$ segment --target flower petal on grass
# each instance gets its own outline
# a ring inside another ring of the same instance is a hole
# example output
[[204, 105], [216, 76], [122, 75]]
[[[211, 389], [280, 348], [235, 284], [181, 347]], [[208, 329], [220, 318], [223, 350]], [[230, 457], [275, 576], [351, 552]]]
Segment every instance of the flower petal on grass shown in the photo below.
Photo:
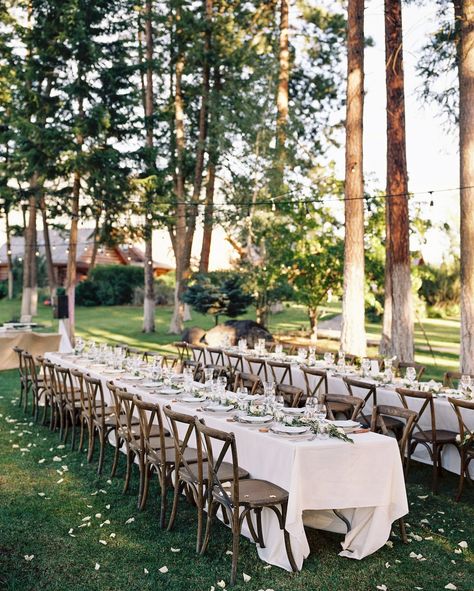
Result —
[[144, 568], [144, 574], [147, 574], [145, 575], [149, 574], [149, 573], [148, 569]]
[[458, 545], [460, 548], [467, 549], [468, 547], [468, 545], [466, 541], [462, 541], [458, 543]]
[[377, 585], [376, 589], [377, 588], [380, 591], [387, 591], [388, 589], [386, 585], [384, 584], [380, 584], [382, 585]]
[[105, 540], [99, 539], [99, 543], [105, 546], [106, 545], [109, 543]]
[[82, 521], [82, 522], [86, 522], [91, 520], [91, 516], [87, 516], [83, 518]]
[[181, 549], [179, 548], [174, 548], [172, 547], [170, 548], [171, 552], [177, 553], [181, 551]]
[[24, 555], [24, 557], [25, 561], [30, 562], [34, 559], [34, 555], [33, 554], [31, 555]]
[[114, 538], [116, 537], [116, 533], [114, 533], [112, 532], [109, 536], [110, 538]]
[[100, 527], [102, 528], [105, 525], [109, 525], [111, 523], [110, 520], [105, 520], [105, 521], [98, 526]]
[[129, 524], [135, 521], [135, 518], [133, 517], [130, 518], [125, 521], [125, 524]]
[[164, 566], [159, 569], [160, 574], [161, 573], [164, 574], [168, 572], [168, 567], [166, 566]]
[[221, 580], [217, 582], [217, 586], [223, 589], [225, 588], [226, 584], [224, 580]]
[[249, 582], [251, 579], [251, 577], [245, 573], [243, 573], [243, 579], [245, 583]]
[[43, 458], [39, 460], [38, 463], [39, 464], [43, 464], [46, 460]]
[[44, 497], [46, 493], [42, 492], [41, 492], [37, 494], [39, 495], [37, 496]]
[[110, 509], [111, 505], [109, 504], [108, 503], [105, 507], [106, 509]]
[[456, 591], [457, 589], [457, 588], [454, 584], [450, 583], [448, 583], [444, 588], [452, 591]]
[[100, 564], [99, 563], [95, 563], [95, 569], [97, 572], [100, 568]]
[[53, 459], [54, 462], [60, 462], [62, 461], [61, 457], [57, 456], [54, 456]]

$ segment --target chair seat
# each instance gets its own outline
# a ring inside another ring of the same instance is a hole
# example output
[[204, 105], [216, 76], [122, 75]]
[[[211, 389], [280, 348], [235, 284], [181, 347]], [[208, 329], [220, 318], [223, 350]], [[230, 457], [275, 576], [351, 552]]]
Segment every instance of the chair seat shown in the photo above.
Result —
[[[280, 487], [274, 484], [264, 480], [250, 479], [239, 481], [239, 505], [247, 505], [251, 507], [261, 507], [279, 504], [287, 502], [288, 498], [288, 492]], [[214, 488], [214, 495], [217, 499], [220, 497], [219, 491]], [[232, 498], [232, 490], [229, 488], [229, 494]]]
[[[452, 443], [456, 443], [456, 433], [451, 431], [443, 430], [435, 430], [436, 437], [436, 441], [443, 444]], [[419, 431], [412, 434], [412, 439], [420, 443], [425, 442], [432, 443], [434, 439], [433, 434], [431, 430], [427, 431]]]
[[[231, 463], [226, 462], [222, 462], [219, 468], [218, 473], [218, 477], [221, 482], [232, 481], [234, 476], [233, 467]], [[197, 472], [197, 468], [191, 467], [191, 471], [193, 476], [191, 478], [188, 471], [183, 469], [180, 470], [180, 476], [183, 476], [183, 479], [197, 481], [198, 477]], [[239, 467], [238, 470], [238, 479], [247, 479], [249, 475], [248, 471]], [[203, 478], [204, 482], [208, 482], [208, 465], [207, 461], [203, 461]], [[197, 463], [197, 457], [196, 460]]]

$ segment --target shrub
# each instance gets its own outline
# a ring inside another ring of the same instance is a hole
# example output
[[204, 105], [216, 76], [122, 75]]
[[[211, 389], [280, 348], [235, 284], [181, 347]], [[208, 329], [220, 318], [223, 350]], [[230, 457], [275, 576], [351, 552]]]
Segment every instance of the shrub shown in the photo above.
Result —
[[[173, 304], [174, 298], [174, 289], [171, 285], [167, 285], [161, 278], [155, 281], [155, 305], [169, 305]], [[138, 286], [140, 287], [135, 287], [132, 301], [133, 305], [143, 305], [144, 299], [144, 286]]]
[[3, 281], [1, 282], [0, 283], [0, 300], [8, 296], [8, 287], [7, 282]]
[[144, 272], [142, 267], [133, 266], [111, 265], [100, 265], [93, 269], [88, 280], [81, 282], [76, 288], [76, 301], [78, 305], [90, 306], [95, 305], [108, 305], [108, 306], [129, 304], [133, 303], [134, 291], [136, 287], [143, 285], [144, 279]]

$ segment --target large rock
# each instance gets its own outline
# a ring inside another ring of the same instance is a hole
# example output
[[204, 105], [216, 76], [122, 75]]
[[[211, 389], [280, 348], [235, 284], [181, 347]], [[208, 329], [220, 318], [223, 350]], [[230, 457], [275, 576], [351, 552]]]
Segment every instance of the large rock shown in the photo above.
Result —
[[205, 332], [202, 328], [198, 327], [189, 327], [182, 333], [181, 340], [194, 345], [198, 345], [201, 343], [201, 339], [205, 336]]
[[206, 333], [200, 341], [212, 347], [220, 347], [226, 336], [228, 337], [231, 346], [237, 345], [239, 339], [243, 338], [247, 339], [249, 347], [253, 348], [257, 341], [262, 338], [269, 341], [273, 340], [271, 333], [261, 325], [251, 320], [230, 320], [222, 324], [217, 325]]

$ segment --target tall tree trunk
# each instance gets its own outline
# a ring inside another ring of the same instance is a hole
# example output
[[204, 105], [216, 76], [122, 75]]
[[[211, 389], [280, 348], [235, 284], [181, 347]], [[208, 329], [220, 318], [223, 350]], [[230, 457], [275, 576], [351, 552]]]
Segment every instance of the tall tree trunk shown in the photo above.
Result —
[[455, 11], [459, 14], [460, 24], [459, 75], [460, 101], [459, 106], [460, 152], [460, 178], [461, 194], [460, 198], [461, 240], [461, 367], [463, 373], [474, 373], [474, 187], [474, 33], [474, 5], [472, 0], [460, 0], [460, 10]]
[[289, 93], [289, 71], [290, 67], [289, 60], [289, 0], [280, 0], [280, 18], [279, 41], [279, 71], [277, 95], [277, 113], [276, 136], [276, 158], [274, 175], [275, 181], [272, 191], [275, 195], [281, 192], [284, 178], [284, 172], [286, 161], [286, 145], [288, 113]]
[[206, 25], [204, 37], [204, 49], [202, 81], [201, 102], [199, 114], [198, 133], [198, 140], [194, 175], [193, 192], [188, 215], [185, 247], [186, 249], [185, 254], [186, 266], [190, 265], [193, 241], [196, 225], [196, 220], [198, 213], [198, 205], [201, 192], [208, 125], [208, 111], [210, 80], [210, 59], [212, 35], [212, 22], [213, 0], [203, 0], [204, 17]]
[[346, 119], [345, 184], [345, 224], [344, 277], [341, 342], [343, 350], [359, 356], [366, 356], [364, 289], [365, 278], [364, 251], [364, 209], [363, 140], [364, 78], [364, 0], [349, 0], [348, 8], [347, 45], [348, 57]]
[[35, 316], [37, 312], [37, 279], [36, 264], [37, 266], [36, 254], [37, 226], [36, 228], [37, 206], [37, 198], [39, 179], [35, 171], [30, 180], [30, 193], [28, 209], [28, 222], [25, 234], [25, 250], [23, 262], [23, 283], [21, 313], [21, 317], [25, 320], [29, 317]]
[[[151, 174], [154, 167], [154, 163], [153, 148], [154, 144], [153, 137], [153, 116], [154, 112], [153, 99], [153, 34], [152, 11], [152, 0], [146, 0], [145, 11], [146, 65], [147, 63], [146, 74], [145, 111], [146, 133], [146, 145], [148, 153], [148, 160], [149, 174]], [[155, 304], [154, 281], [153, 258], [152, 254], [153, 246], [153, 217], [147, 214], [145, 225], [144, 297], [144, 307], [143, 332], [150, 333], [155, 331]], [[152, 196], [147, 191], [147, 202], [148, 206], [152, 206]]]
[[41, 194], [39, 201], [39, 205], [41, 212], [42, 218], [44, 242], [46, 263], [47, 268], [48, 282], [50, 291], [50, 295], [52, 299], [55, 297], [57, 282], [56, 270], [54, 266], [52, 255], [49, 231], [49, 226], [47, 216], [47, 212], [44, 194]]
[[[175, 91], [174, 102], [175, 122], [174, 126], [175, 132], [176, 158], [176, 208], [175, 227], [172, 239], [176, 263], [175, 280], [174, 307], [169, 329], [170, 334], [180, 334], [183, 329], [184, 307], [181, 297], [183, 292], [186, 272], [186, 217], [184, 171], [185, 135], [184, 120], [184, 109], [182, 91], [182, 79], [184, 67], [184, 57], [182, 45], [180, 38], [182, 33], [177, 29], [178, 40], [175, 67]], [[182, 26], [180, 22], [181, 15], [179, 4], [176, 11], [176, 19], [178, 27]]]
[[392, 270], [391, 253], [390, 230], [388, 200], [386, 198], [385, 203], [385, 265], [384, 290], [384, 298], [383, 321], [382, 332], [379, 349], [380, 355], [389, 356], [392, 354], [391, 340], [392, 326]]
[[203, 233], [201, 252], [200, 256], [199, 273], [208, 273], [209, 269], [209, 264], [213, 227], [214, 201], [215, 178], [216, 172], [216, 164], [210, 159], [208, 166], [208, 170], [206, 190], [206, 197], [204, 214]]
[[[76, 140], [77, 160], [75, 166], [73, 184], [71, 208], [71, 223], [69, 239], [68, 259], [66, 273], [66, 293], [68, 297], [69, 329], [69, 337], [72, 343], [74, 343], [75, 335], [75, 291], [77, 271], [77, 252], [80, 198], [81, 184], [81, 172], [78, 158], [83, 149], [84, 139], [83, 123], [84, 117], [84, 105], [82, 95], [78, 98], [78, 116], [79, 130], [76, 135]], [[81, 84], [82, 78], [82, 71], [81, 64], [79, 64], [78, 71], [78, 83]]]
[[386, 62], [387, 120], [387, 200], [388, 214], [391, 281], [392, 318], [391, 329], [391, 353], [397, 356], [400, 361], [412, 361], [414, 356], [413, 333], [413, 323], [409, 237], [408, 183], [406, 159], [404, 80], [403, 57], [402, 18], [401, 0], [385, 0], [385, 40]]
[[9, 300], [13, 299], [13, 289], [14, 285], [13, 276], [13, 263], [11, 245], [11, 231], [9, 221], [9, 211], [7, 208], [5, 211], [5, 224], [6, 236], [7, 258], [7, 282], [8, 296], [7, 296]]
[[100, 213], [95, 216], [95, 224], [93, 236], [93, 243], [90, 261], [87, 275], [88, 279], [91, 277], [91, 274], [96, 265], [99, 242], [100, 217]]

